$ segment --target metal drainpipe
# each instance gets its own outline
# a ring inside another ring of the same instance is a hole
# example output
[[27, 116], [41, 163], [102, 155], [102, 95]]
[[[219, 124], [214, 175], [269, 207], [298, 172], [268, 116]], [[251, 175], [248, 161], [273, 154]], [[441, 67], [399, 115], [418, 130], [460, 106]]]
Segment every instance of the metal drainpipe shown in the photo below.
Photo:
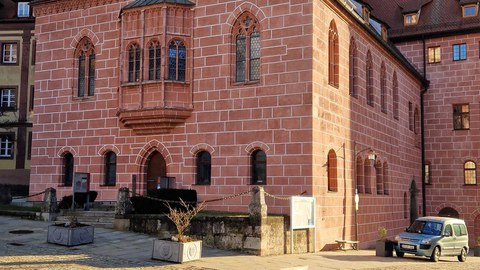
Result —
[[422, 36], [423, 48], [423, 76], [426, 82], [424, 82], [424, 88], [421, 92], [420, 100], [421, 104], [421, 152], [422, 178], [421, 176], [422, 182], [422, 212], [423, 216], [426, 216], [426, 196], [425, 173], [425, 143], [424, 120], [424, 95], [428, 90], [429, 84], [427, 80], [426, 61], [426, 49], [425, 38], [426, 37]]

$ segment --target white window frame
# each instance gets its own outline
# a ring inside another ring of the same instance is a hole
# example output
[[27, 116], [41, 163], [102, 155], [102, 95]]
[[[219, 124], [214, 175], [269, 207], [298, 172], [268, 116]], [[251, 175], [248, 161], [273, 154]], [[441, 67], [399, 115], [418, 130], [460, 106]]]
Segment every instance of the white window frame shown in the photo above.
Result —
[[0, 158], [11, 158], [13, 154], [13, 140], [11, 140], [11, 135], [6, 134], [2, 134], [0, 140]]
[[0, 89], [0, 108], [5, 109], [15, 108], [16, 106], [16, 90], [14, 89], [7, 88], [3, 89]]
[[17, 15], [19, 17], [30, 17], [30, 11], [29, 2], [18, 2]]
[[14, 64], [17, 63], [18, 45], [17, 43], [3, 43], [2, 46], [2, 63], [10, 64]]

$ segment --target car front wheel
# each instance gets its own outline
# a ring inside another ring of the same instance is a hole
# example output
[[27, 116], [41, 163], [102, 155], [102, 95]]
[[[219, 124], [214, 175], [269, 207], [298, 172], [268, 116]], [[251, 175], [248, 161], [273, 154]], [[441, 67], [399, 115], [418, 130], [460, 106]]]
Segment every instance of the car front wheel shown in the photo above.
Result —
[[433, 262], [438, 262], [440, 255], [440, 249], [437, 245], [437, 247], [435, 247], [433, 251], [431, 257], [430, 255], [430, 260]]
[[396, 251], [396, 256], [402, 258], [404, 257], [404, 252]]
[[458, 255], [458, 260], [461, 262], [465, 262], [466, 260], [467, 255], [466, 248], [463, 248], [460, 255]]

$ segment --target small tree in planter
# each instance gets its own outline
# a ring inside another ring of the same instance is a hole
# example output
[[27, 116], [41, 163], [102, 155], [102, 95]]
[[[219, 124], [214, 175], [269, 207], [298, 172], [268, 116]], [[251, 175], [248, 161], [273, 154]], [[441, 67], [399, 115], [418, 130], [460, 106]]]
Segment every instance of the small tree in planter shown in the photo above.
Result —
[[480, 237], [479, 235], [476, 239], [476, 246], [474, 248], [474, 256], [480, 256]]
[[393, 256], [393, 242], [387, 239], [387, 229], [384, 227], [379, 227], [378, 232], [379, 240], [377, 240], [376, 245], [376, 256], [389, 257]]
[[94, 227], [90, 225], [79, 223], [76, 216], [73, 212], [67, 223], [63, 223], [55, 224], [48, 226], [47, 237], [47, 242], [67, 246], [73, 246], [85, 244], [92, 243], [94, 238]]
[[152, 255], [152, 258], [162, 260], [181, 263], [199, 259], [201, 256], [202, 244], [201, 240], [196, 241], [184, 234], [190, 225], [191, 220], [205, 207], [204, 203], [197, 204], [196, 206], [189, 205], [180, 198], [181, 206], [185, 209], [178, 209], [170, 207], [168, 203], [166, 204], [170, 212], [166, 216], [174, 223], [178, 233], [170, 239], [158, 239], [154, 240]]

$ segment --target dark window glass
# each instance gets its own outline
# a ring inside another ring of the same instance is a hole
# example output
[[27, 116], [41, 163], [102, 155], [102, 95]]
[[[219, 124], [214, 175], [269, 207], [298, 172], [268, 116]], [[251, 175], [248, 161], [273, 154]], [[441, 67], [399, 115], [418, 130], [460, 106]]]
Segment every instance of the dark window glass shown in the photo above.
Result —
[[113, 152], [108, 152], [105, 156], [105, 185], [115, 185], [116, 183], [116, 168], [117, 164], [116, 159], [116, 154]]
[[160, 80], [161, 56], [160, 58], [160, 47], [158, 43], [152, 43], [149, 48], [149, 68], [148, 79], [151, 80]]
[[367, 54], [366, 69], [366, 74], [367, 100], [367, 104], [371, 106], [374, 106], [374, 99], [373, 80], [373, 62], [372, 57], [370, 52], [369, 50]]
[[357, 72], [356, 68], [357, 64], [357, 61], [356, 56], [357, 58], [356, 45], [355, 41], [353, 38], [351, 39], [349, 55], [350, 59], [349, 66], [349, 92], [351, 96], [356, 97], [357, 97], [357, 91], [356, 87], [357, 81]]
[[92, 96], [94, 95], [94, 91], [95, 73], [95, 55], [93, 54], [92, 53], [89, 57], [89, 61], [88, 78], [88, 96]]
[[78, 97], [82, 97], [84, 96], [85, 88], [85, 56], [82, 52], [82, 55], [79, 56], [79, 62], [78, 81]]
[[396, 72], [394, 72], [393, 79], [393, 111], [394, 117], [395, 119], [399, 119], [399, 98], [398, 83], [397, 76]]
[[246, 39], [244, 35], [239, 34], [236, 39], [236, 82], [241, 82], [245, 81], [245, 67], [246, 57], [245, 52], [246, 54]]
[[129, 48], [128, 57], [128, 82], [133, 82], [135, 81], [134, 74], [134, 67], [135, 55], [135, 51], [134, 46], [133, 46]]
[[265, 185], [266, 183], [266, 155], [264, 151], [260, 150], [257, 150], [252, 153], [251, 159], [252, 173], [252, 181], [251, 183], [255, 185]]
[[185, 81], [186, 71], [186, 48], [185, 48], [182, 43], [179, 47], [178, 45], [178, 75], [177, 80], [180, 81]]
[[462, 104], [460, 105], [454, 105], [453, 108], [453, 120], [454, 130], [464, 130], [469, 129], [469, 105], [467, 104]]
[[64, 171], [63, 184], [66, 186], [72, 186], [73, 180], [73, 179], [74, 159], [72, 154], [70, 153], [66, 153], [63, 158], [64, 166]]
[[135, 81], [139, 81], [140, 77], [140, 48], [137, 46], [135, 49]]
[[461, 60], [465, 60], [467, 57], [467, 48], [465, 43], [463, 44], [459, 44], [453, 45], [453, 59], [454, 61]]
[[16, 110], [16, 89], [0, 89], [0, 111], [9, 111]]
[[382, 63], [381, 70], [381, 76], [380, 80], [381, 86], [381, 110], [383, 113], [387, 113], [387, 94], [386, 77], [387, 77], [386, 73], [386, 69], [384, 63]]
[[250, 38], [250, 80], [252, 81], [261, 79], [260, 78], [260, 33], [255, 29], [251, 35]]
[[176, 71], [177, 73], [177, 50], [176, 46], [174, 42], [171, 42], [169, 47], [169, 51], [168, 72], [168, 79], [171, 80], [176, 80], [177, 76]]
[[339, 47], [338, 34], [335, 22], [332, 20], [330, 24], [329, 33], [329, 50], [328, 54], [329, 68], [329, 84], [333, 86], [338, 87], [339, 85]]
[[205, 185], [209, 185], [211, 182], [211, 154], [205, 151], [201, 151], [203, 152], [198, 153], [196, 162], [197, 172], [196, 184]]

